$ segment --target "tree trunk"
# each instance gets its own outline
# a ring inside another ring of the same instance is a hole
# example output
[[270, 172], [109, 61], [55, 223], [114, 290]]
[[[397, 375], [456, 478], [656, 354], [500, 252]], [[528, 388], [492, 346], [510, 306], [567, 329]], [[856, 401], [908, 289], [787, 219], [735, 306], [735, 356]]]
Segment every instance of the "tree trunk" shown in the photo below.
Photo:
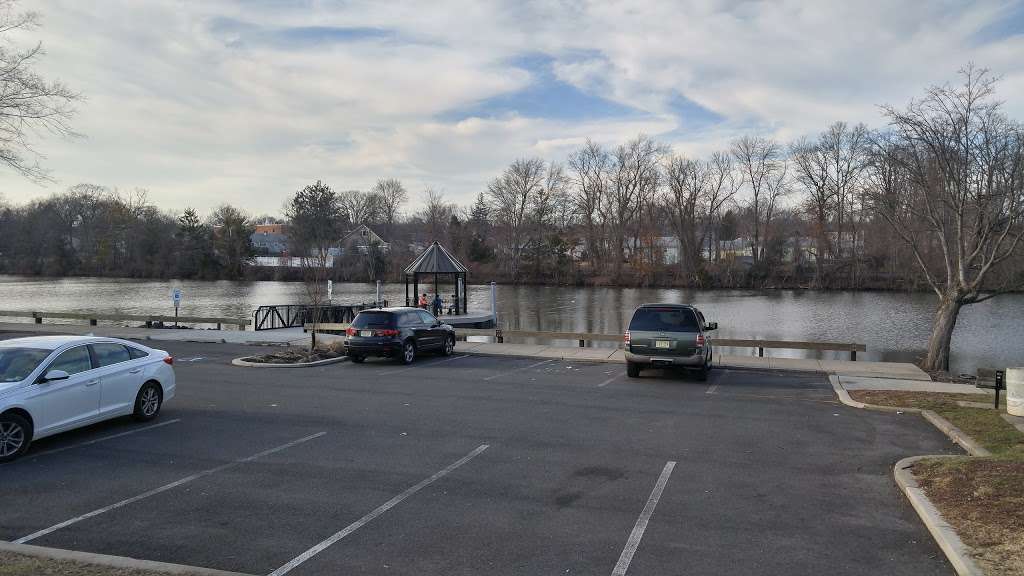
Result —
[[929, 342], [927, 354], [923, 368], [929, 371], [948, 371], [949, 367], [950, 345], [952, 336], [960, 309], [963, 305], [961, 297], [956, 293], [943, 295], [934, 317], [932, 332]]

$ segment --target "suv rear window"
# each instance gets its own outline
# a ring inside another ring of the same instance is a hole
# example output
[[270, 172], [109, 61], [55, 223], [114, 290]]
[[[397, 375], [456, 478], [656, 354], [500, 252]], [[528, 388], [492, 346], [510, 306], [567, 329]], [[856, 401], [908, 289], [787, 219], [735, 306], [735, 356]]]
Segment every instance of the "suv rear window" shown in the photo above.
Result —
[[368, 312], [364, 311], [357, 314], [350, 327], [359, 328], [385, 328], [392, 327], [394, 322], [394, 314], [390, 312]]
[[629, 326], [629, 331], [694, 332], [698, 332], [698, 325], [696, 317], [692, 310], [687, 308], [669, 308], [641, 308], [635, 311]]

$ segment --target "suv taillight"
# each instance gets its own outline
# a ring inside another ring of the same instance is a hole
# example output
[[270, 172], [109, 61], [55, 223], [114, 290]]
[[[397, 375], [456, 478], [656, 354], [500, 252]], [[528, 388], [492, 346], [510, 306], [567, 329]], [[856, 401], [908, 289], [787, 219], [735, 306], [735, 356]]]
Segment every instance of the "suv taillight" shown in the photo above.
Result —
[[378, 336], [391, 337], [399, 335], [399, 330], [395, 329], [385, 329], [381, 330], [375, 330], [373, 335]]
[[630, 343], [630, 333], [627, 329], [624, 333], [624, 343], [627, 345], [631, 344]]
[[698, 334], [696, 340], [696, 345], [699, 349], [700, 348], [704, 347], [705, 343], [705, 338], [703, 334]]
[[173, 365], [174, 357], [169, 355], [163, 358], [163, 362], [169, 365]]
[[345, 332], [347, 336], [355, 336], [357, 332], [356, 328], [348, 327]]

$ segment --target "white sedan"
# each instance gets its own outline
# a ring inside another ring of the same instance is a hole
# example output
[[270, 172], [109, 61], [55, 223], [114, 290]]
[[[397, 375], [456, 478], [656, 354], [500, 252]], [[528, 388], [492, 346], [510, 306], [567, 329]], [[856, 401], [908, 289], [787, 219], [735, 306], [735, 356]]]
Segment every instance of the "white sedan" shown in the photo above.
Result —
[[142, 421], [156, 418], [164, 401], [172, 399], [175, 389], [173, 359], [167, 352], [120, 339], [85, 336], [41, 336], [0, 341], [0, 462], [12, 460], [25, 453], [33, 440], [120, 416], [131, 415]]

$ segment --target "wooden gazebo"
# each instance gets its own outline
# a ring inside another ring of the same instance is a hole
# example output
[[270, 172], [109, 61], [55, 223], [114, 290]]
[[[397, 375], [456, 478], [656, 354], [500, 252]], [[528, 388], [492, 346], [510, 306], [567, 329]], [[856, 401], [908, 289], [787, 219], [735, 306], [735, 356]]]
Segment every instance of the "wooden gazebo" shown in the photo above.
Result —
[[[435, 241], [408, 266], [404, 269], [405, 277], [406, 306], [416, 306], [419, 294], [420, 276], [433, 276], [434, 294], [441, 294], [438, 290], [438, 276], [451, 276], [455, 284], [454, 301], [454, 311], [456, 315], [466, 313], [466, 280], [468, 269], [440, 244]], [[409, 289], [411, 283], [413, 289], [411, 299]]]

